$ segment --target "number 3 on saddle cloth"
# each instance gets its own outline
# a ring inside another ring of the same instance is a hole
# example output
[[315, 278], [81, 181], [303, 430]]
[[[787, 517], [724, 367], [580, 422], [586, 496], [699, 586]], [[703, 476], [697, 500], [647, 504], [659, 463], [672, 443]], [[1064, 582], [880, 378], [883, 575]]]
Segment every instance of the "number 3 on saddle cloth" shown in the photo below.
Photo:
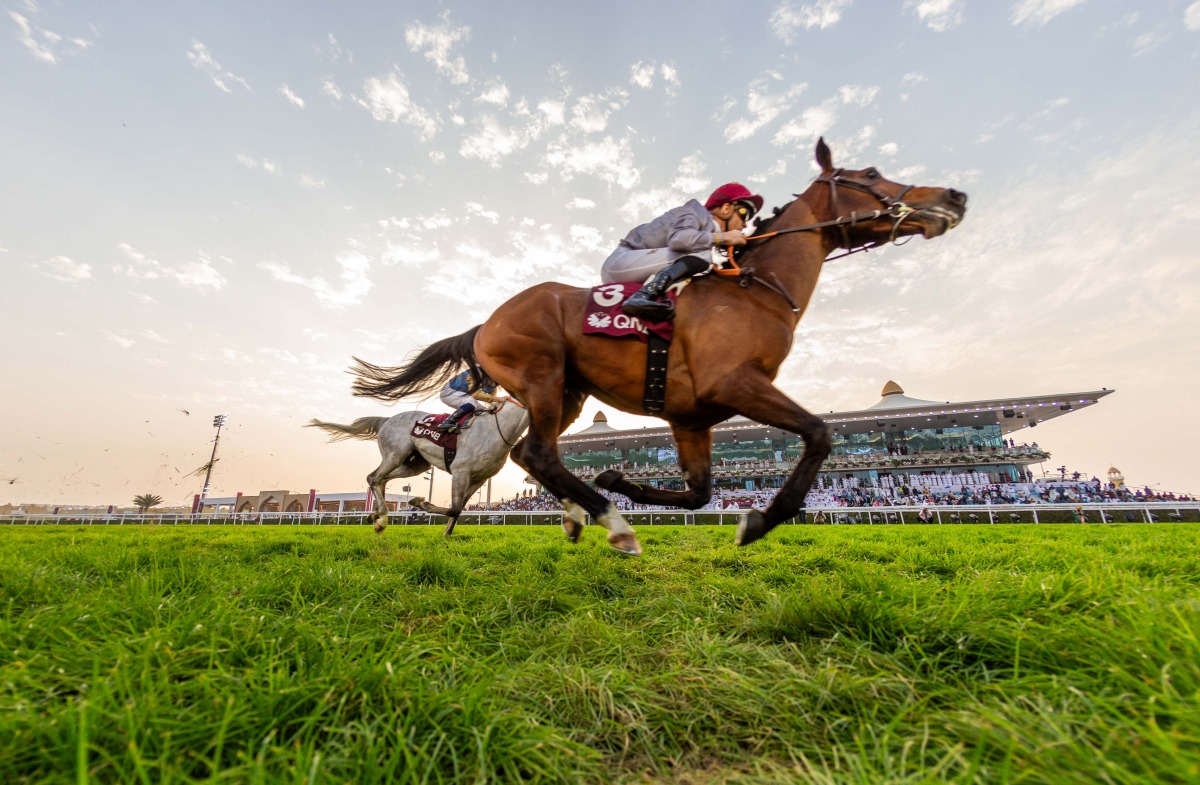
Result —
[[[601, 285], [590, 289], [584, 314], [583, 333], [616, 337], [635, 336], [648, 345], [646, 380], [644, 390], [643, 407], [646, 414], [657, 415], [664, 409], [667, 369], [668, 351], [673, 332], [674, 321], [647, 323], [621, 312], [620, 305], [627, 297], [641, 288], [641, 283], [627, 282]], [[681, 287], [673, 286], [665, 294], [673, 304]]]

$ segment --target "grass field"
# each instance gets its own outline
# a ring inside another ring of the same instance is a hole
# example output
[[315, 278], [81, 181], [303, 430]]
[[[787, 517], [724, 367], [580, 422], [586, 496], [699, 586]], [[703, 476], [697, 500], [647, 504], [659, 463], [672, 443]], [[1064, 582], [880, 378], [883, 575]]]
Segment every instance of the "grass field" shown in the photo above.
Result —
[[378, 537], [365, 528], [5, 527], [0, 535], [0, 781], [177, 783], [209, 777], [218, 782], [809, 782], [814, 783], [953, 782], [1200, 782], [1200, 525], [1105, 526], [783, 527], [747, 550], [732, 547], [732, 527], [652, 527], [639, 532], [647, 555], [635, 560], [612, 553], [594, 528], [574, 547], [551, 527], [463, 527], [447, 541], [436, 527], [393, 528]]

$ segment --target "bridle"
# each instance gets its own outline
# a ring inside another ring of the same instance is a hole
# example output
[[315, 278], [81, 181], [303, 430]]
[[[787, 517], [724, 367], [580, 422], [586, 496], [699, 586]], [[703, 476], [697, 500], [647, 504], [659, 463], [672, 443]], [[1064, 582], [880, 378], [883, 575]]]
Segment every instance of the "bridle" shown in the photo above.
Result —
[[[892, 196], [881, 191], [873, 183], [848, 177], [845, 169], [840, 168], [817, 176], [813, 182], [823, 182], [829, 185], [831, 209], [836, 216], [840, 213], [838, 190], [839, 186], [867, 193], [884, 205], [883, 209], [862, 213], [854, 211], [830, 220], [746, 237], [747, 241], [761, 241], [785, 234], [836, 227], [840, 231], [845, 252], [825, 259], [827, 262], [886, 244], [903, 245], [909, 241], [898, 242], [897, 234], [903, 221], [921, 210], [910, 206], [901, 200], [916, 186], [903, 185], [899, 194]], [[714, 271], [717, 276], [727, 277], [738, 276], [741, 287], [745, 288], [752, 282], [756, 282], [781, 295], [788, 303], [794, 313], [799, 313], [800, 309], [773, 273], [774, 283], [755, 277], [752, 268], [742, 269], [734, 259], [733, 246], [727, 248], [728, 266]], [[887, 242], [873, 241], [854, 247], [850, 239], [850, 228], [861, 222], [877, 220], [885, 217], [893, 219], [892, 228]]]
[[504, 434], [500, 426], [498, 414], [505, 406], [510, 403], [520, 408], [525, 409], [526, 407], [514, 398], [508, 397], [501, 402], [493, 411], [493, 420], [496, 426], [498, 433], [505, 444], [511, 448], [515, 446], [516, 442], [510, 442]]
[[850, 178], [844, 169], [839, 168], [827, 174], [823, 174], [814, 179], [814, 182], [824, 182], [829, 185], [831, 206], [835, 216], [841, 213], [838, 197], [838, 186], [860, 191], [868, 194], [883, 204], [885, 208], [861, 215], [852, 210], [848, 216], [838, 218], [831, 224], [839, 229], [842, 236], [843, 246], [847, 249], [844, 253], [824, 260], [831, 261], [861, 251], [865, 251], [886, 243], [878, 242], [870, 242], [856, 248], [851, 243], [848, 229], [863, 220], [873, 220], [886, 216], [894, 219], [887, 243], [898, 245], [906, 244], [911, 238], [900, 243], [897, 238], [899, 227], [906, 218], [919, 211], [910, 207], [903, 201], [903, 197], [913, 189], [915, 185], [902, 185], [900, 193], [894, 196], [884, 193], [869, 180], [865, 181]]

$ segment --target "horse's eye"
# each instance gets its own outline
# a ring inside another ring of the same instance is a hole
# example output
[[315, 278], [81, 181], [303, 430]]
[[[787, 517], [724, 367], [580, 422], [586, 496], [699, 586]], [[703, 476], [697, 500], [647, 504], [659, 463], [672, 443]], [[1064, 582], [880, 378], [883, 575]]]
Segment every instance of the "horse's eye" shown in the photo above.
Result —
[[870, 168], [865, 173], [867, 178], [871, 180], [875, 180], [880, 179], [881, 176], [878, 170], [874, 168]]

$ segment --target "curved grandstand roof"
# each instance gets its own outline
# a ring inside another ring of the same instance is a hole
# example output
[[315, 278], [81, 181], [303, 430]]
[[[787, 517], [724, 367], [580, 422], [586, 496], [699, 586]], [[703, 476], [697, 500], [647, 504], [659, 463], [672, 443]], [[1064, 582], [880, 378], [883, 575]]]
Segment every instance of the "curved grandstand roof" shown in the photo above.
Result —
[[[923, 400], [906, 396], [901, 386], [890, 380], [882, 389], [882, 400], [864, 409], [821, 414], [822, 419], [842, 434], [861, 433], [883, 429], [896, 430], [999, 424], [1002, 435], [1007, 436], [1017, 431], [1095, 404], [1114, 390], [1104, 388], [1098, 391], [1056, 393], [1048, 395], [1001, 398], [960, 402]], [[659, 426], [620, 430], [608, 425], [606, 416], [601, 411], [592, 425], [578, 432], [560, 437], [558, 446], [565, 451], [582, 451], [621, 446], [673, 447], [675, 443], [669, 427]], [[712, 428], [713, 442], [728, 442], [743, 438], [773, 438], [782, 434], [779, 429], [736, 416]]]

